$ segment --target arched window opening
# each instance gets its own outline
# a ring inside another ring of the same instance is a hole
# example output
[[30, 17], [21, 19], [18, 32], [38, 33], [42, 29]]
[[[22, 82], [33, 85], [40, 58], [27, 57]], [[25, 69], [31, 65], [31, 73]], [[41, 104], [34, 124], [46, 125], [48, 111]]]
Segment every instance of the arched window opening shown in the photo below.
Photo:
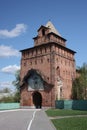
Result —
[[43, 28], [42, 33], [43, 37], [45, 34], [45, 30]]
[[60, 70], [59, 66], [57, 66], [56, 71], [57, 75], [60, 75]]

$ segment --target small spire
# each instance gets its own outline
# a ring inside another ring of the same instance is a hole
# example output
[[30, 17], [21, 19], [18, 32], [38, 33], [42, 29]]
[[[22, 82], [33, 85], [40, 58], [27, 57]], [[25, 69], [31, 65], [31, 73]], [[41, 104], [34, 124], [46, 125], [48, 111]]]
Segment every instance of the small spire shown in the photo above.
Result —
[[60, 34], [56, 29], [50, 20], [49, 20], [47, 24], [46, 23], [46, 27], [49, 27], [50, 28], [50, 32], [52, 32], [60, 36], [62, 36]]

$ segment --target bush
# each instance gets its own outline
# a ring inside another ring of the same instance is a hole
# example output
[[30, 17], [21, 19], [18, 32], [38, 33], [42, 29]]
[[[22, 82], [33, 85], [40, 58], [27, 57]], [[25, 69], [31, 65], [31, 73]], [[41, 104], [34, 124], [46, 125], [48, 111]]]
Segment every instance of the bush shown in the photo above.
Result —
[[16, 92], [14, 95], [4, 96], [0, 99], [0, 103], [7, 103], [20, 102], [20, 96], [19, 92]]
[[9, 103], [14, 102], [14, 97], [12, 96], [5, 97], [5, 96], [0, 99], [1, 104], [2, 102], [5, 103]]

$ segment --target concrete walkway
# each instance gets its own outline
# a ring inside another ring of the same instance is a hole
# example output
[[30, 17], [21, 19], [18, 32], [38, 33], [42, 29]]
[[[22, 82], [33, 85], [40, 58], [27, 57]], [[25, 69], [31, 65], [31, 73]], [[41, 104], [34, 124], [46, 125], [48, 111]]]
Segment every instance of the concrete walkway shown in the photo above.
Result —
[[56, 129], [50, 120], [47, 116], [44, 110], [39, 110], [41, 111], [37, 111], [35, 115], [35, 117], [33, 121], [31, 126], [31, 130], [56, 130]]

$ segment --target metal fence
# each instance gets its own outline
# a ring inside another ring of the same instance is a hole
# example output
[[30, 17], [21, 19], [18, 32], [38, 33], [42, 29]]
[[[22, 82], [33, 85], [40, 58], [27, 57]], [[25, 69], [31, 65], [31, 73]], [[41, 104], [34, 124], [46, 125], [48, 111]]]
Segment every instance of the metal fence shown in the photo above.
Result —
[[87, 110], [87, 100], [56, 100], [55, 103], [55, 107], [59, 109], [67, 109], [80, 110]]

